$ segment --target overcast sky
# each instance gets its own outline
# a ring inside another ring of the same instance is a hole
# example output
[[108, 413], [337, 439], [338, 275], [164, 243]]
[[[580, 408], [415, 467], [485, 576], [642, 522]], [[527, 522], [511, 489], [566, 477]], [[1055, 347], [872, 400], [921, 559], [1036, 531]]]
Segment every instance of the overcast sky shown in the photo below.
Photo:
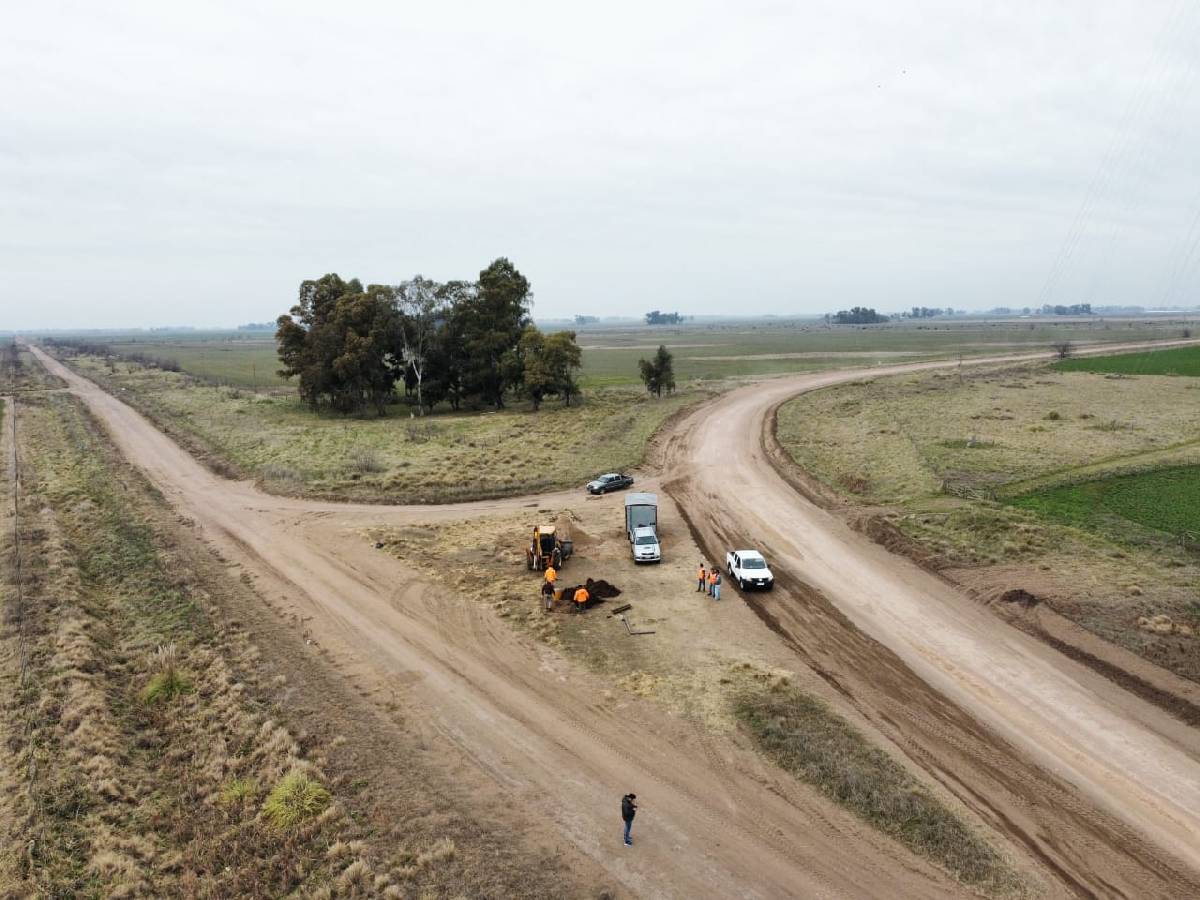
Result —
[[472, 279], [493, 257], [509, 256], [534, 284], [536, 316], [639, 314], [654, 306], [693, 314], [818, 313], [859, 304], [891, 311], [917, 304], [974, 308], [1075, 303], [1200, 303], [1200, 16], [1189, 2], [922, 3], [496, 3], [64, 3], [31, 0], [5, 5], [0, 51], [0, 328], [227, 325], [271, 319], [292, 304], [299, 281], [331, 271], [389, 284], [413, 275]]

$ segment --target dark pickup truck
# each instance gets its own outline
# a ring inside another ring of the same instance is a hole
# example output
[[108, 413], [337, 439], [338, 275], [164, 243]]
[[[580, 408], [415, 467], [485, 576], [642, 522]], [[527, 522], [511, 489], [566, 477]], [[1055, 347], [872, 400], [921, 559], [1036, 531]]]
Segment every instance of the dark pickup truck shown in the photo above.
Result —
[[611, 491], [629, 487], [634, 483], [633, 477], [625, 474], [611, 473], [600, 476], [586, 485], [586, 490], [592, 494], [601, 494]]

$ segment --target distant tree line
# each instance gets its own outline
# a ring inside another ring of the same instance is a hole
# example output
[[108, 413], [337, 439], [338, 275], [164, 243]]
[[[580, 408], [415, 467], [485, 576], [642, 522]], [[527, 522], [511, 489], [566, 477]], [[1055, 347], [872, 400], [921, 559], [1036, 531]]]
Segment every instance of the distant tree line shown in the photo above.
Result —
[[880, 314], [873, 308], [860, 307], [856, 306], [849, 310], [841, 310], [831, 316], [830, 320], [836, 324], [875, 324], [889, 321], [889, 316]]
[[658, 310], [654, 310], [645, 314], [645, 321], [647, 325], [667, 325], [678, 324], [684, 321], [684, 317], [677, 312], [665, 313]]
[[907, 318], [922, 319], [931, 318], [945, 315], [954, 315], [954, 310], [951, 308], [929, 308], [921, 306], [912, 306], [910, 312], [904, 314]]
[[594, 324], [600, 321], [597, 316], [589, 315], [574, 315], [574, 321], [577, 326], [584, 326]]
[[1093, 315], [1091, 303], [1082, 303], [1068, 306], [1064, 305], [1055, 305], [1045, 304], [1041, 309], [1042, 315], [1070, 316]]
[[577, 376], [582, 357], [573, 330], [544, 334], [530, 320], [531, 285], [509, 260], [500, 258], [479, 273], [478, 280], [438, 282], [418, 276], [396, 285], [362, 285], [358, 278], [345, 281], [334, 273], [301, 283], [297, 304], [277, 321], [276, 337], [283, 378], [297, 378], [300, 397], [313, 409], [328, 408], [348, 414], [371, 409], [383, 415], [399, 384], [421, 414], [444, 401], [453, 409], [483, 404], [502, 409], [507, 396], [528, 396], [536, 409], [547, 396], [558, 396], [568, 405], [579, 395]]

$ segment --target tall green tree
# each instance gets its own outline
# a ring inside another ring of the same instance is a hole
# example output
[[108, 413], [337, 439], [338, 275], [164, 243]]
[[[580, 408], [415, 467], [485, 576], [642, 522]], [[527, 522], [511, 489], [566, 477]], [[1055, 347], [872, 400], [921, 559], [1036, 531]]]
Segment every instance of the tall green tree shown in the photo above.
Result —
[[357, 278], [344, 283], [335, 273], [317, 280], [302, 282], [298, 300], [290, 315], [279, 316], [276, 335], [279, 356], [283, 365], [278, 374], [285, 378], [298, 377], [300, 397], [312, 408], [327, 406], [342, 412], [357, 412], [373, 405], [381, 415], [393, 390], [396, 372], [393, 350], [396, 343], [397, 318], [391, 289], [383, 286], [373, 286], [365, 292]]
[[640, 375], [648, 390], [657, 397], [661, 397], [664, 390], [669, 393], [675, 391], [675, 378], [673, 370], [673, 356], [666, 348], [664, 344], [659, 346], [652, 360], [640, 359], [639, 364]]
[[545, 336], [535, 325], [528, 325], [524, 331], [519, 346], [519, 354], [522, 365], [522, 389], [530, 398], [536, 411], [546, 396], [560, 396], [569, 407], [573, 397], [579, 394], [577, 374], [581, 364], [581, 349], [576, 342], [576, 333], [572, 331], [560, 331]]
[[466, 376], [467, 390], [477, 394], [497, 409], [502, 408], [505, 392], [522, 374], [517, 362], [519, 343], [525, 327], [530, 322], [529, 307], [531, 294], [529, 282], [507, 258], [499, 258], [481, 272], [475, 293], [461, 301], [463, 335], [469, 357]]
[[578, 373], [581, 367], [582, 351], [576, 341], [576, 331], [558, 331], [547, 336], [543, 350], [546, 366], [552, 373], [554, 385], [554, 393], [562, 398], [566, 406], [570, 406], [572, 399], [580, 394], [578, 382]]
[[439, 286], [437, 291], [442, 312], [430, 349], [424, 386], [426, 399], [430, 406], [445, 401], [457, 412], [467, 396], [465, 377], [469, 359], [466, 342], [463, 310], [476, 292], [476, 284], [466, 281], [450, 281]]

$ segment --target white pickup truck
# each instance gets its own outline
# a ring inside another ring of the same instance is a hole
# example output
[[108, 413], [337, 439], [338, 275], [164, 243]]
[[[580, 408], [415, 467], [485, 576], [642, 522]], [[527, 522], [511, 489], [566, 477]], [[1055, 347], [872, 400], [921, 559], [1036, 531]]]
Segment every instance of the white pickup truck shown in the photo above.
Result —
[[738, 550], [727, 552], [726, 570], [729, 577], [744, 591], [752, 587], [770, 590], [774, 584], [774, 577], [763, 556], [756, 550]]

